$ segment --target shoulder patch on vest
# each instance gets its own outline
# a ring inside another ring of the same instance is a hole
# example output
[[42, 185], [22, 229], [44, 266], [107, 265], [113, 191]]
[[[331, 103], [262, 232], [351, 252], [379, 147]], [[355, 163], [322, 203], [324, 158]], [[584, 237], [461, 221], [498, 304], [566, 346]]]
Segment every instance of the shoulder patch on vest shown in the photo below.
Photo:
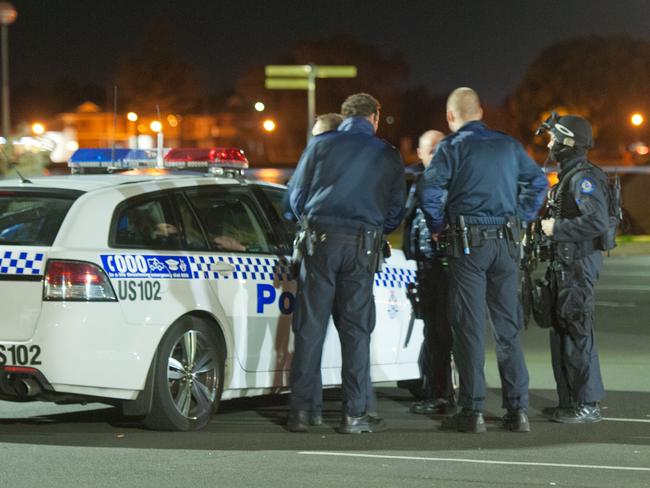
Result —
[[584, 194], [591, 194], [595, 189], [595, 185], [592, 179], [590, 178], [583, 178], [580, 183], [580, 192]]

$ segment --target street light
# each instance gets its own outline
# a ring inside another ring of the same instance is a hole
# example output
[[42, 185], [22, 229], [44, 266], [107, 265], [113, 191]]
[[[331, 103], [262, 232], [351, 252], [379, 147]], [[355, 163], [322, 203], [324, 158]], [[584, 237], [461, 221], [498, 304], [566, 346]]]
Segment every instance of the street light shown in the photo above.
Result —
[[133, 112], [129, 112], [127, 115], [127, 119], [132, 122], [136, 122], [138, 120], [138, 116], [137, 114]]
[[642, 125], [644, 121], [644, 118], [642, 114], [638, 113], [633, 113], [630, 118], [630, 122], [635, 126], [638, 127]]
[[34, 134], [39, 136], [44, 134], [45, 130], [45, 126], [41, 123], [37, 122], [32, 125], [32, 131]]
[[255, 111], [261, 112], [265, 110], [265, 104], [262, 102], [259, 101], [254, 104]]
[[9, 92], [9, 78], [8, 47], [8, 26], [16, 20], [17, 16], [17, 12], [11, 3], [7, 2], [0, 2], [0, 15], [1, 33], [2, 55], [2, 101], [3, 105], [2, 116], [2, 132], [6, 139], [9, 135], [10, 125]]
[[264, 130], [267, 132], [273, 132], [276, 128], [276, 123], [271, 119], [267, 119], [265, 120], [264, 120], [262, 125]]

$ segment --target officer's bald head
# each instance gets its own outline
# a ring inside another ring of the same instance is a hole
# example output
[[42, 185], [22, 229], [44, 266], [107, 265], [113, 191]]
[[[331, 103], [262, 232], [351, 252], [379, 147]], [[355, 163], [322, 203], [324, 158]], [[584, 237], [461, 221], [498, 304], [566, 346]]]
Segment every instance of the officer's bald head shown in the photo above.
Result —
[[473, 89], [466, 87], [461, 87], [454, 90], [447, 99], [447, 119], [451, 130], [455, 132], [466, 123], [472, 121], [482, 119], [483, 113], [478, 95]]
[[429, 165], [436, 147], [441, 140], [445, 137], [444, 133], [436, 130], [428, 130], [421, 135], [418, 141], [417, 153], [418, 157], [426, 167]]

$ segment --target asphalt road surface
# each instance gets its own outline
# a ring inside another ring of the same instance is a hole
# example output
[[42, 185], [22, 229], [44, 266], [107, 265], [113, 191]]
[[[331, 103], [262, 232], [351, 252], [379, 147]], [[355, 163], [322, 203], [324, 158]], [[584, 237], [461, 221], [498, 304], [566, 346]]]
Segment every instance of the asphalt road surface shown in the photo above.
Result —
[[223, 402], [221, 411], [204, 431], [193, 433], [150, 432], [120, 418], [114, 409], [100, 404], [81, 406], [58, 406], [38, 402], [19, 404], [0, 402], [0, 487], [206, 487], [236, 486], [251, 487], [365, 487], [590, 487], [650, 487], [650, 256], [607, 258], [598, 290], [596, 327], [604, 379], [609, 394], [603, 403], [604, 422], [588, 425], [558, 425], [541, 416], [541, 408], [555, 404], [554, 385], [549, 363], [547, 332], [534, 327], [524, 332], [524, 342], [531, 379], [531, 434], [515, 434], [500, 429], [498, 419], [502, 414], [493, 346], [489, 347], [486, 369], [490, 389], [487, 410], [488, 432], [482, 435], [439, 432], [440, 419], [414, 415], [407, 412], [412, 400], [408, 392], [387, 384], [378, 387], [379, 411], [387, 420], [390, 428], [386, 433], [343, 436], [333, 431], [338, 421], [340, 391], [326, 391], [325, 425], [305, 434], [289, 434], [282, 425], [286, 412], [286, 395]]

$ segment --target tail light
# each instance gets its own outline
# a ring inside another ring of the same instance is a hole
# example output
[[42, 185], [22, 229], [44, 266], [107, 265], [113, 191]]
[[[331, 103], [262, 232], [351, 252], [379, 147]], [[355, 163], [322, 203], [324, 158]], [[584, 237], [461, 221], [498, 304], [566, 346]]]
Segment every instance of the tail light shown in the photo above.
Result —
[[101, 268], [91, 263], [75, 261], [55, 260], [50, 260], [47, 265], [44, 282], [43, 295], [43, 301], [116, 301], [115, 292], [106, 275]]

